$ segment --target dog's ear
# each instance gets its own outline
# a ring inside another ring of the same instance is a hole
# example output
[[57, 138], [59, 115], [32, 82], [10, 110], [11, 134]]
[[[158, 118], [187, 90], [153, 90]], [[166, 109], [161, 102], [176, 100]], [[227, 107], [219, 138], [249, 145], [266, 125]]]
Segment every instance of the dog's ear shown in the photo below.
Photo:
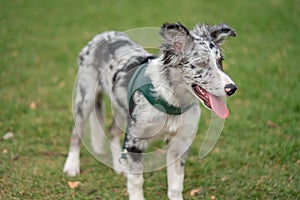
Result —
[[220, 45], [224, 42], [226, 38], [230, 36], [234, 37], [237, 36], [237, 33], [230, 27], [226, 24], [224, 23], [223, 23], [209, 27], [208, 32], [209, 30], [210, 35], [215, 43], [215, 44]]
[[160, 35], [162, 36], [163, 40], [163, 48], [168, 50], [172, 50], [175, 54], [180, 54], [184, 52], [188, 47], [191, 41], [191, 38], [189, 30], [180, 23], [176, 23], [164, 23], [162, 27], [161, 26]]

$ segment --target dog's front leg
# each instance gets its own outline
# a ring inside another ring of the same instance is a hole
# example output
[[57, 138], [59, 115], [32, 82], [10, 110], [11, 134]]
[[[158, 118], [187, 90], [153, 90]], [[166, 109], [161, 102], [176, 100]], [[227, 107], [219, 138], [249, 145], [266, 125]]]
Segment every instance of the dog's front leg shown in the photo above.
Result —
[[133, 151], [131, 150], [133, 149], [128, 149], [128, 159], [127, 157], [128, 163], [129, 171], [127, 175], [127, 188], [130, 200], [144, 200], [143, 189], [143, 181], [144, 183], [143, 174], [143, 170], [142, 155], [141, 151], [136, 151], [135, 147]]
[[168, 198], [171, 200], [181, 200], [183, 199], [182, 195], [184, 178], [184, 167], [186, 158], [188, 154], [189, 148], [190, 147], [184, 144], [184, 140], [180, 141], [181, 140], [174, 139], [170, 145], [167, 154], [167, 167], [168, 189]]

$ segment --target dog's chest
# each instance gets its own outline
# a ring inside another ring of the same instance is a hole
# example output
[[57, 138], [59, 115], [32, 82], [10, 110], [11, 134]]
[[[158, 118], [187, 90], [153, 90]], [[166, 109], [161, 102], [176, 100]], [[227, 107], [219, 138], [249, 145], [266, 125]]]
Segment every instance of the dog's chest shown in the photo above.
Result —
[[182, 123], [181, 119], [182, 120], [180, 116], [170, 116], [166, 117], [166, 120], [164, 128], [167, 133], [172, 134], [176, 133], [179, 129], [181, 124], [182, 124]]
[[160, 137], [167, 138], [175, 136], [180, 129], [180, 128], [182, 125], [182, 120], [180, 116], [164, 115], [152, 121], [151, 125], [147, 128], [147, 132], [149, 132], [149, 133], [145, 133], [149, 136]]

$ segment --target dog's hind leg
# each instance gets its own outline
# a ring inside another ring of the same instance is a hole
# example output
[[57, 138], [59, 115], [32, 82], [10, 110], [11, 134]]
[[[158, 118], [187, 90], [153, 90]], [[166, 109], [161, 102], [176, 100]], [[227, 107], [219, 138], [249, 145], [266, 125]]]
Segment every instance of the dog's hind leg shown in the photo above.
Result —
[[120, 139], [120, 131], [118, 127], [117, 127], [115, 122], [113, 122], [110, 128], [111, 141], [110, 142], [110, 148], [112, 156], [113, 164], [113, 168], [116, 173], [121, 174], [122, 172], [121, 166], [120, 163], [121, 154]]
[[104, 148], [103, 150], [105, 138], [104, 127], [105, 122], [104, 119], [104, 103], [102, 100], [102, 93], [99, 92], [97, 96], [96, 94], [96, 102], [95, 107], [92, 111], [89, 118], [90, 125], [91, 131], [91, 143], [93, 150], [96, 154], [99, 154], [104, 153]]
[[75, 98], [74, 109], [75, 124], [72, 133], [69, 150], [67, 159], [65, 161], [63, 172], [70, 176], [74, 176], [80, 173], [80, 148], [81, 140], [83, 136], [85, 122], [89, 116], [93, 107], [95, 104], [95, 88], [93, 84], [83, 84], [84, 82], [79, 80], [77, 84], [77, 89]]
[[121, 113], [122, 109], [119, 105], [112, 104], [113, 118], [109, 131], [110, 135], [110, 148], [112, 156], [113, 168], [116, 173], [119, 174], [125, 173], [127, 170], [127, 165], [126, 165], [120, 161], [121, 157], [122, 149], [120, 143], [122, 134], [126, 135], [125, 134], [125, 127], [127, 119], [122, 112]]

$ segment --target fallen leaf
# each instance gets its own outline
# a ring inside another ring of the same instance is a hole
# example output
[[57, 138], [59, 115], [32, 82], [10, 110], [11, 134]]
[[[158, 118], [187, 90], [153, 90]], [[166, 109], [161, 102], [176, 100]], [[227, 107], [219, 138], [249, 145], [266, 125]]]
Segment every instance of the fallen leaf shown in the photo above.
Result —
[[29, 106], [31, 108], [29, 109], [35, 110], [37, 107], [37, 103], [33, 101], [32, 101]]
[[201, 189], [202, 188], [195, 188], [197, 189], [192, 189], [190, 192], [190, 196], [196, 196], [194, 195], [200, 193]]
[[68, 181], [68, 184], [69, 188], [74, 189], [78, 187], [79, 187], [80, 183], [79, 181], [73, 181], [75, 182], [71, 181]]
[[213, 151], [216, 153], [219, 153], [221, 151], [220, 148], [216, 147], [216, 149], [215, 147]]
[[7, 149], [3, 149], [3, 154], [7, 154], [8, 152], [8, 150]]
[[267, 126], [270, 128], [276, 128], [277, 126], [278, 125], [273, 122], [269, 120], [268, 122], [267, 120]]
[[61, 88], [65, 87], [66, 83], [65, 81], [60, 81], [57, 86], [59, 87], [57, 88]]

